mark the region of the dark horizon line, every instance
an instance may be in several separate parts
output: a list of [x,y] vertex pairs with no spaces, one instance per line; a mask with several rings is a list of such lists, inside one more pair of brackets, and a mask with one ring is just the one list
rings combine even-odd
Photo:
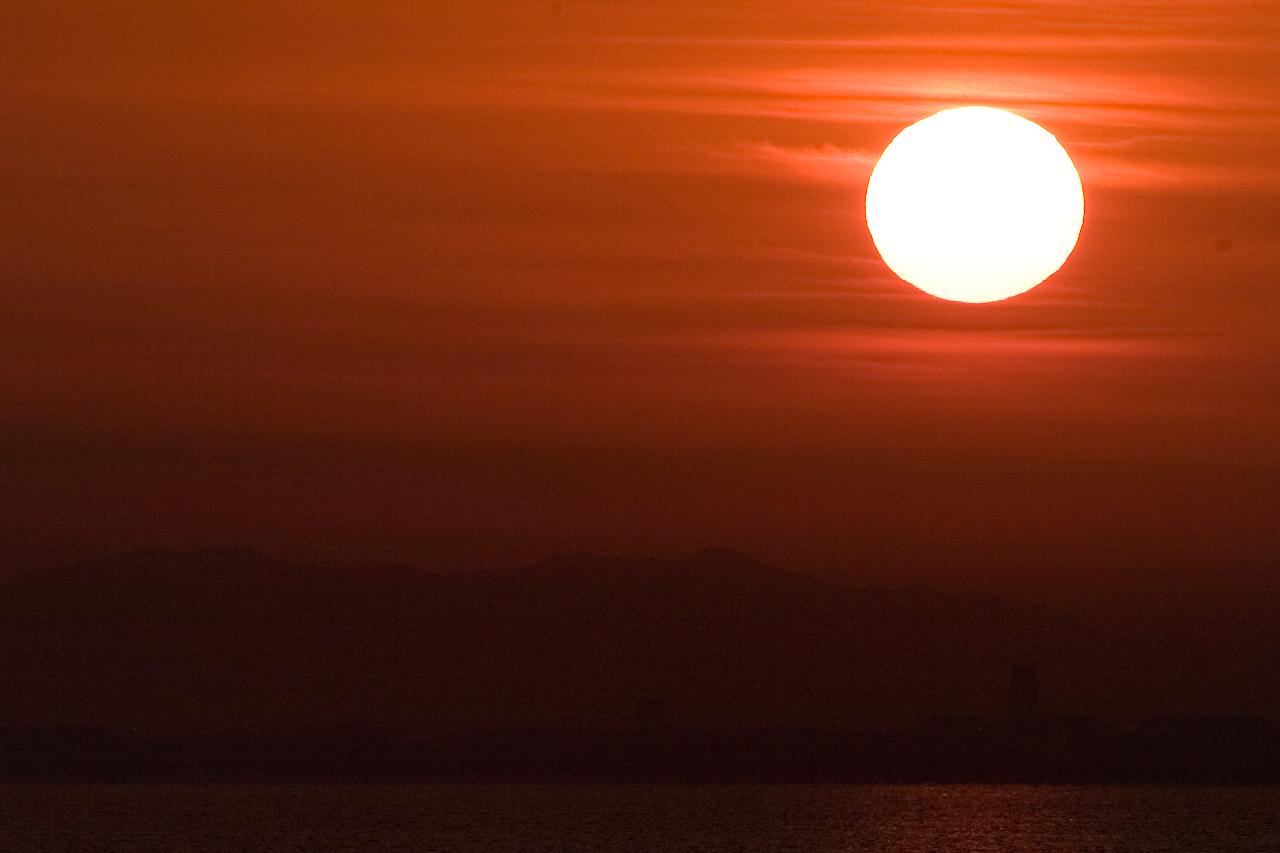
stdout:
[[948,726],[944,720],[904,733],[830,729],[766,729],[735,733],[698,729],[561,730],[509,729],[414,738],[390,728],[359,725],[307,726],[290,735],[222,731],[166,737],[133,737],[97,727],[0,727],[0,782],[205,782],[350,781],[425,782],[766,782],[919,783],[1280,783],[1280,729],[1255,717],[1159,716],[1136,728],[1118,728],[1072,718],[1070,725],[1052,726],[1050,717],[1028,725]]

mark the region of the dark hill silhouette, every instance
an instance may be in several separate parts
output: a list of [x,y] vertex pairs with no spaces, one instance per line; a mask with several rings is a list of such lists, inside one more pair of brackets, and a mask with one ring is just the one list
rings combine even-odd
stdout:
[[1262,648],[1252,647],[1250,660],[1228,668],[1235,695],[1212,683],[1213,674],[1154,668],[1142,650],[1178,639],[1174,628],[1143,629],[1141,638],[1106,632],[1038,605],[909,588],[854,588],[778,571],[730,549],[717,548],[674,559],[624,559],[572,554],[522,569],[443,577],[398,566],[316,567],[279,560],[246,550],[140,552],[27,574],[0,589],[0,723],[97,725],[149,731],[369,723],[419,733],[538,727],[604,729],[632,726],[640,703],[666,725],[734,730],[767,727],[907,727],[936,714],[1001,714],[1006,668],[1013,661],[1036,660],[1046,674],[1045,705],[1063,711],[1098,714],[1206,711],[1174,690],[1184,677],[1200,678],[1196,689],[1222,700],[1251,690],[1250,673],[1266,669]]

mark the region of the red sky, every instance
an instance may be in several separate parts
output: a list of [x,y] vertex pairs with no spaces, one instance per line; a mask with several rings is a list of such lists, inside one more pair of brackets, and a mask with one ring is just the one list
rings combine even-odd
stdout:
[[[443,563],[523,560],[566,548],[660,554],[727,542],[784,565],[874,578],[1030,586],[1224,572],[1272,561],[1280,486],[1280,301],[1275,272],[1280,256],[1280,14],[1267,2],[780,2],[259,4],[45,3],[0,9],[0,449],[6,509],[0,533],[23,560],[139,546],[254,545],[282,555]],[[898,282],[876,258],[861,205],[873,159],[901,127],[947,105],[1005,106],[1045,125],[1070,151],[1084,179],[1087,214],[1079,248],[1060,273],[1023,298],[986,306],[943,303]]]

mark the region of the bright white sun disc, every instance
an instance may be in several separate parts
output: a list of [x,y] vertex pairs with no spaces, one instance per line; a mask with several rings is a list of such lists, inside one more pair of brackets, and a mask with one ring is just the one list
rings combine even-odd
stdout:
[[948,300],[976,303],[1000,300],[1028,291],[1057,271],[1073,251],[1083,222],[1084,200],[1080,176],[1067,153],[1053,135],[1035,123],[1007,111],[988,107],[963,107],[939,112],[904,129],[887,147],[871,174],[866,201],[867,223],[877,249],[893,273],[926,293]]

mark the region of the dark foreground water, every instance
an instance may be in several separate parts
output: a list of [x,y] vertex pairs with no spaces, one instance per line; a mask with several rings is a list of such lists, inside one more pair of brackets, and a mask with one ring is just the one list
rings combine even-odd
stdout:
[[864,786],[308,786],[0,785],[0,851],[166,851],[345,851],[727,851],[1018,851],[1092,853],[1111,851],[1186,851],[1190,853],[1280,851],[1280,788],[1178,787]]

